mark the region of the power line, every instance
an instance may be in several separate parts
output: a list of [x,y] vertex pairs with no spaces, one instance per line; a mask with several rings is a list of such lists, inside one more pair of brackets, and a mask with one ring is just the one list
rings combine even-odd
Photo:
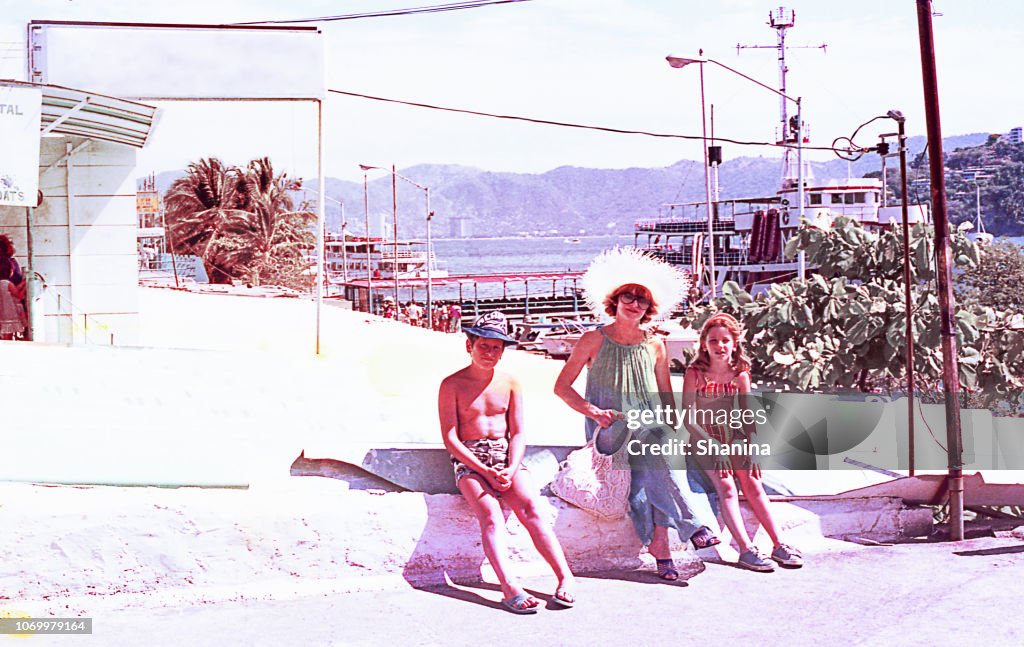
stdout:
[[[621,134],[638,135],[660,138],[679,139],[695,141],[703,141],[705,137],[698,135],[687,135],[655,132],[589,125],[486,112],[440,106],[430,104],[387,98],[328,88],[328,92],[353,97],[449,112],[547,125]],[[716,136],[714,141],[722,141],[737,145],[756,146],[767,146],[783,148],[793,148],[792,144],[780,144],[771,142],[749,141],[739,140]],[[803,146],[804,150],[837,151],[832,147],[823,147]]]
[[426,13],[434,13],[482,7],[492,5],[523,2],[527,2],[532,0],[466,0],[468,1],[438,5],[379,11],[354,14],[348,14],[297,19],[272,20],[232,23],[236,25],[279,24],[287,24],[313,22],[327,22],[365,18],[410,15]]

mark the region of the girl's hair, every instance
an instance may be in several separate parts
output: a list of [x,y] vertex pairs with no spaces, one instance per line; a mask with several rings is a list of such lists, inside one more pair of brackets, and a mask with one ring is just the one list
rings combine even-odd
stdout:
[[637,284],[625,284],[615,289],[604,299],[603,304],[606,314],[614,318],[616,314],[618,303],[618,298],[621,294],[628,293],[648,300],[651,304],[641,319],[640,324],[644,324],[650,321],[658,312],[658,305],[654,300],[651,291],[644,286]]
[[742,342],[743,332],[738,322],[732,315],[725,313],[717,313],[705,322],[701,330],[697,354],[691,366],[701,371],[707,371],[710,367],[710,356],[706,347],[706,340],[712,328],[721,327],[726,329],[734,340],[734,347],[729,366],[738,373],[750,371],[751,365],[743,350]]

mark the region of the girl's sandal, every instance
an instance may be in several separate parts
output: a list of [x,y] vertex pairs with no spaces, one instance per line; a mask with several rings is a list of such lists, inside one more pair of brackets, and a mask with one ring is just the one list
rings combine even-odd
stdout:
[[674,563],[673,559],[669,558],[667,559],[656,559],[656,562],[659,578],[666,581],[676,581],[679,577],[679,573],[674,567]]

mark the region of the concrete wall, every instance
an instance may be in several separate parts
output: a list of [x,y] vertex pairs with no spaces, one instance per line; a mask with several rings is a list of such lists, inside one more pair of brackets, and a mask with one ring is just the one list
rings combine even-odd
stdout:
[[[208,600],[254,595],[273,597],[370,589],[382,586],[419,586],[443,584],[446,575],[454,581],[493,581],[482,550],[479,527],[461,496],[350,490],[347,483],[333,479],[295,478],[287,482],[244,490],[207,489],[40,487],[27,484],[0,483],[0,555],[0,599],[33,600],[124,594],[198,596]],[[810,555],[834,549],[826,538],[886,541],[926,535],[932,530],[931,508],[907,508],[896,498],[880,497],[868,499],[790,498],[773,503],[773,515],[788,540]],[[641,548],[629,519],[602,521],[555,498],[541,497],[540,512],[553,526],[573,570],[579,574],[610,571],[627,573],[653,560],[639,554]],[[550,575],[550,570],[540,557],[521,523],[508,510],[509,559],[516,575]],[[687,578],[705,568],[695,550],[676,544],[677,567]],[[771,543],[745,504],[743,518],[756,543],[766,549]],[[724,544],[701,555],[732,561],[738,556],[723,532]]]
[[[138,340],[138,316],[135,187],[135,149],[93,139],[68,159],[46,170],[69,151],[86,142],[82,137],[42,138],[40,166],[40,187],[44,194],[43,204],[33,212],[34,270],[41,275],[46,287],[37,303],[42,305],[44,325],[38,340],[63,343],[137,344]],[[19,261],[27,269],[26,209],[0,206],[0,233],[9,235],[16,246]]]

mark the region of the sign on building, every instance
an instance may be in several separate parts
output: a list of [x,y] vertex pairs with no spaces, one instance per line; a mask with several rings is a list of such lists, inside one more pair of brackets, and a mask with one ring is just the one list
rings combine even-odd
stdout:
[[136,199],[136,208],[138,214],[154,214],[159,212],[159,194],[155,193],[142,192],[138,192]]
[[14,87],[0,85],[0,205],[35,207],[37,202],[39,171],[42,92],[37,88]]

